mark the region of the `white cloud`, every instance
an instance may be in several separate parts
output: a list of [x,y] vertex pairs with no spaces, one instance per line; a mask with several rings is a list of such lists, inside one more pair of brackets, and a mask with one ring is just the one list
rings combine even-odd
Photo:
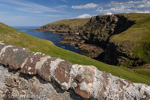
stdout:
[[131,1],[125,1],[127,2],[123,1],[117,2],[118,1],[113,1],[109,3],[105,4],[99,4],[89,3],[85,5],[82,5],[72,6],[73,9],[86,9],[97,8],[96,11],[97,12],[101,14],[106,14],[121,13],[139,13],[143,12],[144,13],[148,13],[150,10],[150,0],[135,0]]
[[144,8],[146,6],[142,4],[137,7],[141,8]]
[[80,15],[76,18],[90,18],[92,16],[89,14],[82,14],[84,15]]
[[140,0],[135,1],[121,2],[115,2],[113,1],[107,4],[100,4],[96,11],[102,14],[106,14],[110,12],[113,13],[146,13],[150,12],[150,0]]
[[106,15],[113,15],[111,14],[113,13],[110,12],[106,13]]
[[74,9],[89,9],[98,7],[98,5],[93,3],[89,3],[85,5],[73,6],[71,7]]

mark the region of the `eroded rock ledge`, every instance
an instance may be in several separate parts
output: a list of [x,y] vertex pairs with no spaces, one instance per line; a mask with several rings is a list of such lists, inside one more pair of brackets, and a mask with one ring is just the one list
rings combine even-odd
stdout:
[[[137,83],[133,83],[123,79],[113,76],[110,74],[105,72],[99,71],[96,67],[92,66],[72,64],[71,62],[63,60],[59,58],[53,57],[40,53],[35,53],[28,50],[24,48],[19,47],[10,45],[0,44],[0,63],[4,65],[7,65],[9,70],[13,71],[12,72],[8,72],[7,68],[1,67],[0,68],[0,76],[1,74],[0,83],[0,90],[1,98],[8,100],[9,97],[15,95],[20,95],[20,96],[29,94],[33,94],[37,96],[41,96],[45,95],[47,99],[53,100],[57,99],[60,100],[79,99],[79,100],[83,99],[110,100],[110,99],[117,100],[149,100],[150,98],[150,86],[148,86],[144,84]],[[57,91],[60,87],[62,93],[61,94]],[[71,94],[74,94],[74,98],[72,97],[71,99]],[[40,76],[43,80],[41,82]],[[73,90],[76,94],[72,93]],[[57,98],[60,97],[59,99]]]

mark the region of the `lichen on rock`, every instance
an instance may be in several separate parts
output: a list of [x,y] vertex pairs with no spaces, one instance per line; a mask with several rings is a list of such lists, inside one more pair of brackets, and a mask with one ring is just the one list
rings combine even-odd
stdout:
[[[63,60],[60,58],[53,57],[40,53],[35,53],[23,48],[15,46],[9,45],[4,45],[0,44],[0,63],[4,65],[0,65],[0,99],[8,100],[11,99],[21,99],[23,98],[28,100],[31,99],[40,99],[40,100],[44,99],[49,100],[47,99],[53,100],[57,99],[58,100],[88,100],[86,99],[93,100],[93,99],[100,100],[111,100],[109,99],[118,100],[142,100],[140,99],[146,100],[150,100],[150,86],[144,84],[138,83],[133,83],[129,81],[122,79],[105,72],[100,71],[95,67],[91,65],[82,65],[72,64],[71,62]],[[21,51],[23,55],[27,53],[28,56],[23,56],[22,63],[20,63],[20,59],[21,53]],[[7,59],[9,52],[10,50],[11,56],[11,61]],[[19,52],[20,56],[18,54]]]

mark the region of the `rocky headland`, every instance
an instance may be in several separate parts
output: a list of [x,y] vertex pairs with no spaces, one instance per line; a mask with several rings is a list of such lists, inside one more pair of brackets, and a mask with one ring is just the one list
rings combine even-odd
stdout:
[[26,49],[17,46],[7,45],[1,43],[0,46],[0,76],[1,74],[0,83],[0,99],[7,100],[20,100],[24,99],[29,100],[33,99],[34,100],[91,100],[111,100],[109,99],[118,100],[150,100],[150,86],[144,84],[138,83],[133,83],[129,81],[116,77],[108,73],[100,71],[95,67],[90,65],[83,65],[73,64],[70,62],[56,57],[52,57],[38,52],[32,52]]
[[[59,33],[64,35],[64,40],[60,42],[64,43],[79,47],[82,51],[81,54],[83,54],[91,58],[93,58],[110,64],[117,65],[124,65],[128,62],[123,59],[121,59],[122,56],[127,58],[128,59],[135,59],[132,57],[127,55],[129,54],[125,53],[130,49],[133,49],[131,48],[124,48],[124,44],[120,45],[110,41],[110,39],[113,35],[118,34],[119,34],[124,31],[125,31],[134,24],[135,24],[135,21],[130,20],[125,16],[122,14],[117,14],[113,15],[101,15],[95,16],[91,18],[87,21],[82,26],[80,25],[72,27],[63,23],[56,24],[54,23],[45,25],[38,29],[36,30],[41,31],[47,31]],[[132,65],[126,64],[129,66],[136,66],[142,64],[142,61],[137,61],[137,62],[130,64]],[[123,52],[121,51],[126,50]]]

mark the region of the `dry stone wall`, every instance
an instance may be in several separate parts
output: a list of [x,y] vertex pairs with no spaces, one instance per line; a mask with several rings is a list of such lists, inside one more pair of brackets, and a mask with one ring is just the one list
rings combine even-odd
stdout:
[[[35,53],[28,50],[24,48],[19,47],[10,45],[7,45],[0,43],[0,63],[6,66],[8,66],[8,68],[2,67],[0,67],[0,76],[1,74],[0,83],[0,96],[2,99],[9,100],[9,96],[10,97],[14,95],[19,95],[15,97],[20,100],[20,96],[34,95],[39,96],[45,96],[46,100],[80,100],[84,99],[97,100],[149,100],[150,98],[150,86],[148,86],[144,84],[137,83],[133,83],[123,79],[113,76],[110,74],[105,72],[99,71],[96,67],[89,65],[83,65],[73,64],[60,58],[54,57],[49,56],[42,53]],[[31,97],[32,100],[35,97]],[[11,72],[8,71],[11,70]]]

